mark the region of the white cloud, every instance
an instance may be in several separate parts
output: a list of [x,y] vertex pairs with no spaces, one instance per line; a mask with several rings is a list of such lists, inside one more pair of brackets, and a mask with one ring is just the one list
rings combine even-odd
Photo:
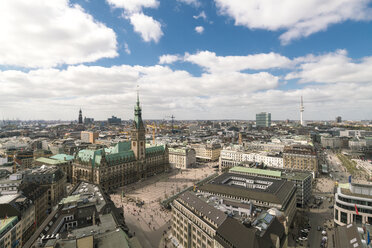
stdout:
[[159,57],[159,64],[171,64],[177,61],[182,59],[179,55],[175,55],[165,54],[167,55],[163,55]]
[[116,50],[117,46],[116,35],[113,30],[107,27],[103,24],[95,20],[78,5],[70,5],[68,0],[63,0],[47,1],[37,0],[31,1],[14,0],[3,2],[0,9],[0,64],[5,65],[36,68],[34,67],[51,67],[64,64],[76,64],[86,62],[92,62],[102,58],[111,58],[118,55]]
[[298,58],[297,60],[299,64],[296,71],[289,73],[286,77],[286,79],[299,79],[300,83],[316,82],[321,83],[372,83],[372,56],[363,58],[355,61],[347,56],[347,50],[337,50],[339,51],[318,56],[310,55],[302,58]]
[[130,51],[129,47],[127,43],[124,43],[124,47],[125,51],[127,54],[131,54],[131,49]]
[[137,13],[133,14],[129,17],[130,21],[134,28],[134,31],[140,34],[143,40],[147,42],[153,41],[157,43],[160,39],[163,34],[162,30],[161,29],[161,24],[157,21],[153,19],[153,18],[142,13]]
[[265,54],[265,53],[243,56],[217,56],[214,52],[206,51],[202,51],[195,54],[186,54],[184,60],[198,65],[204,68],[210,72],[238,71],[250,69],[257,70],[263,69],[278,68],[287,68],[291,67],[293,63],[288,58],[281,55],[273,52]]
[[116,8],[123,8],[126,12],[127,13],[136,13],[141,12],[143,8],[156,8],[159,6],[159,2],[156,0],[107,0],[107,2]]
[[[275,53],[240,56],[217,56],[212,52],[203,52],[183,57],[176,55],[165,55],[158,60],[165,63],[177,59],[191,60],[206,70],[199,76],[195,76],[185,70],[180,69],[176,70],[164,65],[146,66],[137,66],[124,65],[107,67],[82,65],[76,66],[69,66],[65,69],[37,69],[26,72],[12,70],[0,71],[0,98],[1,118],[42,119],[76,119],[79,107],[83,107],[83,115],[100,120],[105,119],[113,114],[125,119],[133,119],[136,86],[140,84],[141,90],[140,96],[143,107],[143,118],[148,119],[158,118],[174,113],[177,119],[223,119],[227,118],[254,119],[257,112],[264,111],[271,112],[273,119],[299,119],[299,99],[303,94],[305,103],[305,119],[333,119],[339,114],[345,119],[368,119],[372,114],[372,84],[371,75],[367,70],[371,59],[368,57],[355,61],[347,57],[346,51],[341,50],[334,53],[318,56],[310,55],[292,60]],[[307,64],[320,67],[333,64],[338,68],[345,68],[345,72],[335,71],[328,76],[323,75],[318,79],[329,83],[301,85],[301,89],[293,89],[298,85],[289,85],[287,89],[281,89],[283,75],[273,75],[263,70],[275,67],[284,68],[295,73],[302,73]],[[355,75],[360,74],[357,81],[340,80],[350,73]],[[258,72],[242,72],[253,68]],[[312,71],[316,74],[330,69]],[[334,81],[329,80],[335,76]],[[307,76],[302,79],[308,80]]]
[[200,34],[202,34],[204,31],[204,27],[202,26],[196,26],[195,29],[196,32]]
[[269,0],[264,1],[260,0],[244,1],[236,0],[215,0],[218,9],[221,14],[226,15],[234,19],[236,25],[246,26],[251,29],[264,29],[273,31],[280,30],[287,30],[280,37],[281,43],[286,44],[295,39],[308,36],[312,34],[326,29],[330,25],[348,20],[359,21],[372,19],[372,10],[368,6],[370,0],[330,0],[326,1],[320,0],[305,0],[301,1],[295,0],[283,0],[285,1]]
[[160,22],[159,22],[152,17],[144,14],[142,11],[143,8],[156,8],[159,6],[159,2],[156,0],[107,0],[108,3],[115,8],[120,8],[124,9],[123,17],[130,20],[130,22],[133,26],[135,32],[139,33],[145,42],[149,42],[153,41],[157,43],[163,35]]
[[200,4],[199,0],[178,0],[176,1],[180,2],[196,7],[200,7],[201,4]]
[[[146,67],[142,66],[130,66],[126,65],[109,67],[91,66],[69,66],[66,70],[48,69],[42,69],[25,72],[11,70],[0,72],[0,83],[3,89],[0,94],[2,100],[0,104],[5,116],[36,119],[40,118],[53,119],[68,119],[75,118],[76,106],[81,106],[85,109],[93,110],[89,116],[99,119],[104,119],[113,114],[121,116],[125,115],[126,119],[132,118],[133,105],[135,101],[135,91],[136,85],[141,85],[141,100],[145,106],[144,114],[145,118],[164,116],[165,112],[178,110],[190,112],[215,108],[226,105],[217,99],[226,99],[234,95],[249,94],[253,92],[277,87],[279,78],[266,72],[262,72],[251,74],[236,72],[227,72],[220,75],[205,73],[197,78],[184,70],[173,70],[167,67],[158,65]],[[26,108],[30,111],[20,111],[21,108]],[[198,105],[203,103],[203,107]],[[13,115],[18,112],[18,116]]]
[[207,19],[207,17],[204,11],[202,11],[202,13],[201,11],[199,15],[194,15],[193,18],[196,19],[197,19],[201,18],[205,20]]

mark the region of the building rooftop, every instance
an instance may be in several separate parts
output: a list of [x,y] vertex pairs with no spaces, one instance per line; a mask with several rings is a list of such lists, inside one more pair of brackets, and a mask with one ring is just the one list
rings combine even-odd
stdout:
[[103,195],[101,194],[103,194],[97,186],[93,184],[82,182],[71,195],[61,200],[60,203],[67,206],[72,204],[75,203],[79,205],[81,205],[93,203],[95,204],[98,212],[100,212],[102,208],[106,205],[106,201]]
[[217,226],[217,227],[221,225],[227,217],[227,215],[221,211],[211,206],[202,200],[197,197],[194,193],[188,191],[180,195],[178,199],[182,201],[183,202],[191,208],[195,210],[208,222],[213,222],[213,224]]
[[312,174],[309,172],[304,172],[293,171],[289,172],[283,172],[281,176],[281,178],[289,179],[294,180],[301,180],[301,181],[309,177],[309,176],[312,177]]
[[235,172],[246,173],[250,173],[260,175],[262,175],[274,177],[280,177],[282,172],[278,171],[269,170],[252,168],[237,166],[230,169],[229,172],[233,173]]
[[0,204],[6,204],[12,202],[12,201],[20,196],[20,194],[11,194],[9,195],[4,195],[0,196]]
[[[258,201],[269,202],[283,205],[288,201],[287,196],[293,191],[295,191],[295,187],[293,183],[288,181],[269,178],[229,173],[224,173],[207,184],[203,185],[198,188],[199,190],[208,192],[218,194],[230,195],[234,197],[243,197],[249,199],[253,199]],[[255,184],[252,188],[250,184],[247,188],[239,184],[246,182]],[[235,183],[234,180],[238,180],[240,182]]]
[[372,196],[371,195],[359,194],[354,193],[349,190],[351,189],[345,188],[340,188],[342,194],[347,195],[353,196],[357,197],[364,198],[372,199]]
[[372,244],[367,245],[367,235],[366,231],[370,231],[370,225],[367,225],[363,228],[353,223],[354,224],[350,224],[343,226],[339,226],[336,228],[335,235],[335,241],[336,247],[341,248],[347,248],[368,247],[372,247]]
[[49,158],[41,157],[39,158],[38,158],[34,161],[39,162],[44,164],[53,165],[57,165],[66,163],[66,161],[57,160]]
[[235,220],[229,217],[224,222],[217,230],[216,240],[221,244],[227,242],[237,248],[244,247],[256,248],[261,247],[270,247],[268,246],[259,246],[258,239],[256,235],[258,230],[254,228],[247,228],[245,227]]
[[13,226],[18,222],[18,217],[16,216],[13,216],[9,217],[0,219],[0,238],[5,234],[6,230],[11,228]]
[[74,159],[74,156],[69,155],[65,154],[56,154],[56,155],[49,157],[52,159],[63,161],[70,161]]

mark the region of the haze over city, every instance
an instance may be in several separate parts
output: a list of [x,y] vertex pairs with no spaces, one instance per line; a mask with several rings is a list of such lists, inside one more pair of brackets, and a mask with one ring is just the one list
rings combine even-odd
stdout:
[[371,1],[284,1],[253,1],[145,0],[131,1],[123,0],[91,1],[85,0],[25,1],[13,0],[4,2],[0,10],[0,119],[47,120],[74,120],[80,107],[86,115],[102,121],[113,115],[126,120],[131,119],[137,85],[139,85],[144,119],[161,119],[173,113],[178,119],[238,119],[253,120],[259,111],[272,112],[272,120],[299,119],[299,108],[300,96],[304,98],[304,120],[332,120],[339,115],[348,120],[358,120],[371,119],[372,89],[372,41],[371,24],[372,14]]

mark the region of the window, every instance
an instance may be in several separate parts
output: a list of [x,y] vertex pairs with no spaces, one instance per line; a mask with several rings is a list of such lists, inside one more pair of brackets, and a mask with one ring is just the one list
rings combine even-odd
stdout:
[[357,224],[361,224],[362,222],[362,217],[363,216],[354,214],[353,217],[353,221],[357,223]]
[[345,224],[347,224],[347,213],[346,213],[342,211],[340,211],[341,213],[341,220],[340,221]]

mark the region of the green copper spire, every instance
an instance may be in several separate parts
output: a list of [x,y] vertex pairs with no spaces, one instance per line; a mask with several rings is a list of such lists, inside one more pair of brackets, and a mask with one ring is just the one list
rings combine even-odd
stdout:
[[137,84],[137,106],[139,106],[139,87]]
[[138,129],[142,126],[143,126],[142,118],[141,114],[141,110],[139,98],[139,94],[138,85],[137,88],[137,100],[135,108],[135,114],[134,119],[135,123],[134,123],[137,129]]

